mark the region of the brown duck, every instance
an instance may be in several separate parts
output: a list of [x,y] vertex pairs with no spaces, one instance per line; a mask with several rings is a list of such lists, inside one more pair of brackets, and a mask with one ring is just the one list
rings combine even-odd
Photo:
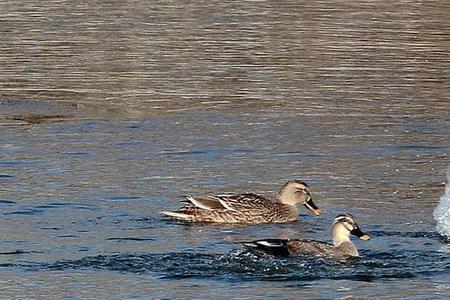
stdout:
[[298,210],[297,205],[302,204],[318,216],[322,211],[315,205],[311,198],[310,189],[306,183],[298,180],[292,180],[285,183],[280,190],[275,201],[269,199],[254,193],[247,193],[232,195],[221,195],[197,197],[187,196],[185,201],[188,203],[176,211],[163,211],[162,214],[181,220],[191,222],[233,223],[255,224],[260,223],[277,223],[290,222],[298,220]]
[[305,255],[314,256],[322,256],[341,259],[344,258],[355,257],[359,255],[358,251],[354,244],[350,241],[350,234],[354,235],[364,240],[369,240],[370,238],[367,234],[361,231],[354,217],[350,214],[340,214],[335,219],[332,228],[332,232],[333,244],[329,244],[324,242],[304,239],[265,239],[248,242],[240,242],[246,247],[258,250],[276,256],[301,256]]

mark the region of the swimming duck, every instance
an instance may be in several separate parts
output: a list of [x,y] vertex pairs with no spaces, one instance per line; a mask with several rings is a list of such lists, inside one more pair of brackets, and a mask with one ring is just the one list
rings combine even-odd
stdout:
[[339,215],[335,218],[331,231],[332,232],[333,244],[329,244],[324,242],[312,240],[300,239],[265,239],[248,242],[240,242],[245,246],[253,249],[260,250],[266,253],[276,256],[300,256],[304,255],[323,256],[334,258],[344,258],[355,257],[359,255],[358,251],[354,244],[350,241],[350,234],[354,235],[363,240],[368,240],[371,238],[367,234],[361,231],[355,219],[352,215],[347,213]]
[[188,203],[176,211],[166,211],[160,212],[164,215],[185,221],[194,222],[233,223],[255,224],[260,223],[278,223],[289,222],[298,220],[298,210],[297,205],[301,203],[316,215],[320,215],[321,211],[313,202],[310,195],[310,189],[306,183],[298,180],[292,180],[285,183],[280,189],[275,202],[269,199],[254,193],[247,193],[232,195],[221,195],[198,197],[187,196],[185,201]]

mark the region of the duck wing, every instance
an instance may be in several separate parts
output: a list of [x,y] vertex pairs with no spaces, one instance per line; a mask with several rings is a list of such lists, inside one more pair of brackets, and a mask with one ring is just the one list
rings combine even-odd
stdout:
[[187,196],[186,199],[189,202],[195,207],[201,209],[210,211],[223,209],[227,209],[228,208],[221,203],[221,198],[217,196],[209,196],[197,197]]
[[324,242],[312,240],[300,239],[292,239],[287,242],[287,247],[289,252],[291,256],[311,255],[318,256],[324,256],[329,255],[333,248],[333,245]]
[[207,196],[197,197],[187,196],[185,200],[197,208],[210,211],[218,210],[233,211],[247,211],[264,210],[275,203],[266,198],[253,193],[243,193],[245,194],[227,195],[221,195]]
[[258,240],[246,242],[239,242],[242,244],[246,247],[249,248],[261,251],[271,255],[278,256],[288,256],[290,255],[287,243],[290,241],[286,239],[260,239],[262,240]]
[[253,211],[260,210],[265,210],[274,205],[275,203],[268,199],[262,196],[258,195],[254,193],[245,193],[241,194],[222,196],[217,196],[221,204],[225,207],[230,210],[241,211],[245,211],[249,210]]
[[329,255],[331,250],[333,246],[327,243],[318,241],[311,240],[289,239],[263,239],[247,242],[239,242],[249,248],[261,251],[271,255],[278,256],[300,256],[305,255],[324,256]]

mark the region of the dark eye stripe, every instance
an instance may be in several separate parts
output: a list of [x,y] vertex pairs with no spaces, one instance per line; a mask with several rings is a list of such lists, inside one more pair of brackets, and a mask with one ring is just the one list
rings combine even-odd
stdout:
[[343,225],[346,229],[346,230],[351,231],[352,229],[351,230],[352,227],[351,226],[349,227],[347,222],[344,222],[342,223]]
[[350,230],[357,229],[358,227],[357,225],[353,223],[348,221],[349,220],[345,220],[343,223],[347,230],[352,231]]

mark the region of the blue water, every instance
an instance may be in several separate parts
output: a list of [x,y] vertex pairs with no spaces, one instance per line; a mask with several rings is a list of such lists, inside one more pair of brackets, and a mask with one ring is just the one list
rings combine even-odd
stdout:
[[[0,2],[0,299],[448,299],[450,284],[448,229],[448,167],[450,163],[449,1],[292,1],[218,1],[192,2],[179,0],[118,2],[103,0],[93,2],[20,0]],[[255,192],[272,197],[286,180],[301,179],[311,187],[313,198],[324,214],[317,218],[301,208],[299,223],[246,226],[186,224],[167,219],[158,212],[179,208],[182,196],[215,193]],[[373,239],[369,241],[354,240],[362,257],[345,262],[308,258],[272,258],[247,252],[237,241],[264,238],[307,238],[330,242],[330,225],[337,214],[351,212]]]
[[[239,113],[193,112],[135,119],[48,122],[41,124],[4,126],[1,137],[2,153],[1,202],[3,234],[0,264],[5,297],[40,295],[44,298],[111,298],[161,298],[179,299],[216,297],[221,298],[261,299],[279,296],[333,299],[337,297],[412,299],[445,298],[450,276],[449,244],[437,231],[433,211],[444,191],[448,146],[444,143],[429,147],[405,147],[402,125],[392,125],[396,138],[390,133],[374,135],[370,144],[347,117],[334,132],[310,117],[284,111],[250,116],[245,112]],[[272,196],[288,178],[302,178],[312,187],[313,197],[325,213],[319,218],[302,209],[298,223],[241,226],[189,224],[170,220],[160,215],[158,211],[178,208],[183,195],[243,191],[253,191]],[[312,258],[289,258],[275,259],[246,251],[237,241],[267,237],[296,237],[330,241],[329,227],[334,217],[343,211],[356,215],[361,227],[371,235],[371,241],[355,241],[362,257],[343,262]],[[414,143],[423,145],[431,133],[439,141],[450,136],[450,130],[418,129],[414,136]],[[290,130],[295,123],[307,124],[309,130],[300,132]],[[337,142],[335,135],[344,128],[346,133]],[[264,138],[268,132],[277,132],[278,136]],[[370,129],[370,118],[364,132],[378,129]],[[280,147],[280,138],[288,141]],[[366,155],[372,152],[377,153],[376,157]]]

